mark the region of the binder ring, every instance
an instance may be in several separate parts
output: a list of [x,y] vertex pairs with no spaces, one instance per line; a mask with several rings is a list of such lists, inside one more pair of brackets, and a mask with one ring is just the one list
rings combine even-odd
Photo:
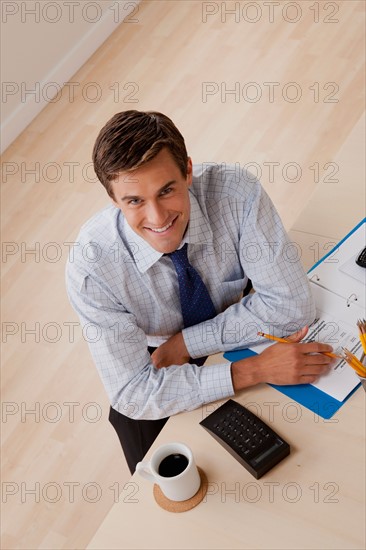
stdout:
[[319,281],[320,279],[319,277],[315,272],[310,278],[311,281]]
[[349,306],[350,308],[351,303],[356,302],[357,300],[357,295],[353,293],[354,294],[352,294],[348,297],[346,303],[348,308]]

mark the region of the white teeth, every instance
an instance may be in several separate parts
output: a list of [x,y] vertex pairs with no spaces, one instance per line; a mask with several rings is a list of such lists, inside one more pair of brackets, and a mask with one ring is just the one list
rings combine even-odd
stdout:
[[173,223],[173,221],[164,227],[160,229],[155,229],[149,228],[153,231],[159,233],[166,231]]

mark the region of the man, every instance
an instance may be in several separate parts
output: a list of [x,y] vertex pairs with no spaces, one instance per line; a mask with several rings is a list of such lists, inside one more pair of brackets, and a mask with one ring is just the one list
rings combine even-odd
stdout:
[[[97,214],[83,226],[67,267],[67,283],[70,300],[87,331],[90,349],[111,403],[110,420],[117,432],[132,473],[171,414],[196,408],[205,403],[232,396],[236,391],[263,382],[279,384],[311,383],[330,368],[331,359],[321,353],[333,349],[322,343],[300,343],[316,313],[307,278],[298,259],[292,257],[290,244],[278,215],[259,182],[247,173],[211,163],[193,167],[182,136],[171,120],[162,113],[127,111],[114,115],[99,133],[93,151],[95,172],[114,203]],[[235,362],[201,366],[206,356],[220,352],[247,347],[258,342],[258,330],[284,337],[296,331],[294,327],[301,328],[292,337],[294,344],[274,344],[260,355]],[[252,281],[255,292],[247,294]]]

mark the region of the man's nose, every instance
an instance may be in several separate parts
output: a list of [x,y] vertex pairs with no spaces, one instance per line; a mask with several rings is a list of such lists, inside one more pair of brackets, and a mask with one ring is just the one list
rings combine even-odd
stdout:
[[148,222],[156,227],[159,227],[166,222],[167,216],[166,212],[164,208],[157,200],[148,204],[146,215]]

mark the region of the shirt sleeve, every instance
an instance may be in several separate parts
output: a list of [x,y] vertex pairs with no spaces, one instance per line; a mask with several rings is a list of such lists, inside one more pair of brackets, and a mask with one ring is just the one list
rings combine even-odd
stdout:
[[151,362],[145,333],[137,326],[134,315],[125,310],[102,283],[90,274],[85,274],[76,265],[69,262],[66,275],[69,299],[80,319],[84,335],[112,406],[121,413],[135,419],[153,419],[164,418],[177,413],[194,409],[202,405],[234,394],[231,376],[231,363],[226,363],[200,367],[191,364],[175,365],[161,369],[156,369]]
[[279,336],[286,336],[311,323],[315,317],[315,306],[307,277],[301,264],[301,249],[296,243],[290,242],[277,212],[269,197],[259,183],[254,186],[251,199],[246,201],[237,201],[240,239],[239,259],[243,272],[252,282],[255,292],[250,294],[237,303],[232,305],[213,319],[183,330],[183,335],[188,352],[194,358],[219,352],[250,347],[261,341],[256,332],[261,331]]

